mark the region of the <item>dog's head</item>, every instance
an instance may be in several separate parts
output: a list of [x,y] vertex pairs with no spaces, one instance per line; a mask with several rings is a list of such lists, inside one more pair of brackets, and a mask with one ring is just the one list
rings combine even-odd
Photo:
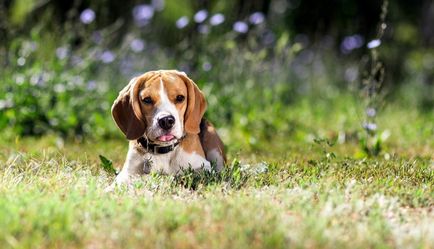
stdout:
[[200,130],[200,123],[206,108],[206,102],[203,94],[196,85],[185,73],[173,70],[161,70],[148,72],[138,77],[133,78],[129,83],[119,94],[112,107],[112,115],[117,125],[126,136],[127,140],[135,140],[143,136],[156,143],[167,144],[179,139],[187,133],[198,134]]

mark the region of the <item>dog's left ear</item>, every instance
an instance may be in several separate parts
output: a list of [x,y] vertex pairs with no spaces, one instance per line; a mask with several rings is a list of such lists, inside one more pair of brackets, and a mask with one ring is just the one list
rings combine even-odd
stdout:
[[177,72],[177,75],[182,78],[187,88],[187,107],[186,111],[184,115],[184,123],[186,132],[192,134],[198,134],[200,131],[200,123],[203,116],[205,112],[207,105],[204,95],[198,87],[185,73],[181,72]]
[[140,105],[138,101],[138,90],[137,78],[133,78],[125,88],[121,90],[118,97],[114,102],[111,110],[112,116],[120,130],[123,132],[128,140],[135,140],[144,135],[146,127],[143,116],[140,109]]

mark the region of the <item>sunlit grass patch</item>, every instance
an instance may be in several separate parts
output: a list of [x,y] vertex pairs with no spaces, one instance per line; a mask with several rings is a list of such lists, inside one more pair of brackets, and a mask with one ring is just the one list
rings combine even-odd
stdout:
[[[400,247],[428,247],[433,244],[434,200],[433,128],[432,113],[411,112],[400,106],[386,108],[377,121],[391,133],[378,157],[363,157],[358,141],[359,117],[353,113],[358,108],[349,95],[335,100],[307,98],[286,108],[277,109],[267,116],[269,109],[263,110],[256,107],[256,113],[233,117],[233,122],[218,127],[228,150],[228,164],[222,173],[186,171],[176,176],[152,174],[136,178],[132,188],[120,188],[111,193],[103,191],[114,181],[113,171],[103,169],[102,163],[119,170],[125,159],[128,143],[125,139],[66,139],[53,135],[36,138],[24,138],[5,132],[0,147],[0,242],[4,247],[17,248],[41,247],[102,248],[136,247],[155,248],[264,248],[311,247],[333,248]],[[404,115],[412,120],[411,124],[403,119]],[[108,160],[101,163],[100,154]]]
[[[390,158],[354,159],[337,155],[329,157],[322,147],[297,142],[298,146],[311,152],[303,158],[297,153],[276,157],[261,156],[261,160],[249,160],[249,152],[239,154],[245,159],[234,159],[222,173],[187,171],[177,176],[153,174],[136,179],[131,189],[121,188],[111,193],[105,193],[104,189],[114,181],[114,175],[106,172],[100,165],[98,154],[103,153],[109,159],[118,158],[117,151],[104,148],[108,146],[114,148],[125,146],[124,141],[110,141],[98,148],[94,144],[66,143],[61,150],[47,144],[46,150],[41,152],[33,148],[25,152],[2,145],[0,180],[0,241],[4,247],[68,247],[75,248],[88,247],[105,248],[126,247],[201,248],[244,247],[259,248],[316,247],[331,248],[351,246],[355,248],[378,247],[429,247],[434,241],[432,224],[434,220],[433,205],[433,160],[428,157],[401,157],[397,155]],[[77,152],[87,150],[88,156],[80,156]],[[116,165],[122,162],[120,158],[113,160]],[[28,144],[29,140],[25,139],[19,143]],[[338,150],[339,145],[334,145],[330,148]],[[49,140],[40,143],[51,144]]]

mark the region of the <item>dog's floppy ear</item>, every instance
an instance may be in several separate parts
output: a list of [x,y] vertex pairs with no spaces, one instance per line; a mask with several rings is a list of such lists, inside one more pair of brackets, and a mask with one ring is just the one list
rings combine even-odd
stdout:
[[133,78],[125,88],[120,91],[119,95],[113,104],[111,110],[113,118],[120,129],[125,135],[128,140],[135,140],[139,138],[144,134],[146,127],[140,107],[138,100],[138,85],[137,78]]
[[184,118],[185,129],[187,133],[196,134],[200,133],[200,123],[203,116],[205,112],[207,105],[204,95],[198,87],[185,73],[181,72],[177,72],[178,76],[182,78],[186,85],[187,89],[187,108],[185,113]]

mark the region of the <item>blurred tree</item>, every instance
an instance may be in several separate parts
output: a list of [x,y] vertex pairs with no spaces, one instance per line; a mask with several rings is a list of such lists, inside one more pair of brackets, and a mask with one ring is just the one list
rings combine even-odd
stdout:
[[[132,0],[119,1],[99,0],[74,0],[70,1],[52,0],[42,0],[38,1],[26,0],[3,0],[0,5],[0,10],[3,14],[0,18],[3,37],[5,32],[5,26],[9,29],[19,29],[24,32],[39,22],[43,22],[48,30],[56,30],[63,27],[66,22],[73,20],[77,20],[84,9],[91,8],[97,15],[95,22],[95,28],[101,28],[116,22],[121,22],[123,27],[130,27],[134,20],[133,10],[135,6],[146,4],[150,6],[157,4],[163,8],[153,9],[152,12],[162,12],[163,18],[158,18],[158,23],[152,22],[158,27],[172,25],[175,20],[188,13],[190,18],[199,10],[204,9],[210,13],[215,12],[224,12],[228,25],[238,20],[246,20],[253,12],[260,12],[273,21],[272,26],[281,26],[295,34],[303,33],[309,35],[313,41],[325,35],[332,35],[340,38],[352,33],[358,33],[366,37],[371,37],[375,33],[380,11],[381,1],[375,0],[358,1],[336,0],[329,1],[305,0],[251,0],[221,1],[201,0],[197,1],[153,0],[144,1]],[[392,26],[396,23],[404,21],[417,28],[417,34],[425,47],[433,44],[434,31],[431,26],[433,19],[434,5],[431,0],[418,0],[414,1],[398,0],[390,3],[390,18],[389,22]],[[284,18],[279,19],[274,16],[283,14]],[[160,22],[171,22],[166,24]]]
[[[263,32],[259,35],[278,38],[290,33],[289,43],[293,41],[297,35],[302,34],[311,44],[322,43],[325,37],[333,42],[336,52],[340,52],[342,41],[347,37],[355,34],[360,35],[365,44],[374,37],[378,23],[381,1],[375,0],[358,1],[336,0],[327,1],[307,0],[236,0],[230,1],[198,0],[181,1],[173,0],[148,0],[144,1],[134,0],[115,1],[103,0],[73,0],[69,1],[55,0],[3,0],[0,4],[0,54],[5,55],[7,43],[13,36],[30,34],[30,31],[36,27],[44,32],[51,32],[64,35],[73,46],[79,47],[83,42],[88,40],[91,33],[111,26],[109,45],[114,47],[122,42],[126,34],[132,31],[149,41],[172,49],[184,41],[185,46],[180,46],[180,52],[193,47],[197,47],[197,52],[201,52],[198,40],[210,29],[209,18],[216,13],[222,13],[224,21],[211,36],[208,41],[216,40],[224,33],[232,31],[234,22],[242,21],[241,26],[249,25],[251,13],[259,12],[267,21],[267,33]],[[388,48],[384,55],[388,73],[393,72],[390,76],[397,79],[402,77],[403,62],[402,58],[415,49],[432,47],[434,43],[434,32],[432,26],[434,19],[434,4],[432,0],[417,0],[413,1],[398,0],[390,2],[389,12],[384,43]],[[87,28],[83,33],[83,15],[85,10],[94,16]],[[186,28],[179,28],[175,24],[183,15]],[[206,21],[197,21],[194,16],[202,10]],[[364,50],[359,48],[350,54],[355,58],[360,57]],[[251,33],[247,26],[246,35],[239,34],[240,42]]]

